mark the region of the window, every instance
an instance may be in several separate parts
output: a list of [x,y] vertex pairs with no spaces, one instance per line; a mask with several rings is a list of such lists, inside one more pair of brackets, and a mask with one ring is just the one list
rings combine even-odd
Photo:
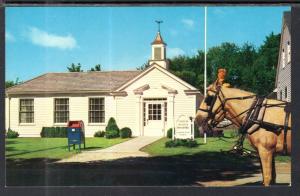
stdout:
[[54,116],[54,122],[57,123],[65,123],[69,121],[69,99],[67,98],[58,98],[56,99],[55,99]]
[[288,95],[287,89],[287,85],[285,88],[285,100],[287,100],[287,93]]
[[161,120],[161,104],[148,104],[148,119],[151,120]]
[[34,100],[32,99],[20,99],[19,117],[19,122],[22,123],[34,123]]
[[285,62],[286,64],[285,59],[285,52],[283,48],[281,57],[282,59],[282,68],[285,68],[285,64],[286,66]]
[[104,98],[90,98],[89,101],[89,123],[104,123],[105,121],[105,109]]
[[287,43],[287,62],[290,63],[291,61],[291,45],[289,41]]
[[167,102],[164,102],[164,120],[166,123],[167,119]]
[[161,48],[157,48],[159,47],[155,48],[154,49],[154,59],[157,60],[161,60],[162,59],[161,56]]
[[146,104],[144,101],[143,106],[143,124],[145,127],[146,123]]
[[282,90],[280,90],[280,93],[279,100],[282,100]]

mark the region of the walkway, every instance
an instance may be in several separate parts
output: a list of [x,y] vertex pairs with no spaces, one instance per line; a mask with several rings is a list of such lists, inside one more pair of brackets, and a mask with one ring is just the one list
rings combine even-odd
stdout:
[[87,162],[103,160],[109,160],[122,158],[131,157],[145,157],[149,156],[147,153],[140,151],[141,148],[147,145],[152,143],[157,140],[161,138],[162,137],[156,137],[140,136],[119,144],[112,146],[111,147],[99,150],[85,151],[79,154],[66,159],[63,159],[57,162],[63,163],[61,162]]

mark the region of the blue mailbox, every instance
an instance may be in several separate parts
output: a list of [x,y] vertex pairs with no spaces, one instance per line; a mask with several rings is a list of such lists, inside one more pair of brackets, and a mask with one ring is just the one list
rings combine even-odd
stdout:
[[68,149],[70,152],[70,146],[73,145],[73,149],[75,149],[75,146],[76,144],[79,145],[79,149],[81,149],[81,144],[83,143],[85,149],[85,138],[84,125],[83,121],[79,120],[80,121],[69,121],[68,124],[67,132],[68,138]]

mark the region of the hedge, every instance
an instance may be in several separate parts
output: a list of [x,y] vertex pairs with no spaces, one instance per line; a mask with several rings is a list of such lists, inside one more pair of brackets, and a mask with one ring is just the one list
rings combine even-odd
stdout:
[[166,142],[165,145],[165,147],[169,148],[171,147],[175,147],[182,146],[191,148],[193,147],[197,147],[198,145],[198,144],[195,140],[187,139],[174,139],[176,140],[171,140]]
[[107,132],[106,130],[105,137],[108,139],[110,139],[119,137],[119,132],[115,130],[108,130]]
[[120,132],[120,137],[123,138],[130,138],[132,136],[132,132],[130,128],[126,127],[125,127],[121,129]]
[[104,137],[105,135],[105,131],[98,131],[94,133],[94,137]]
[[19,137],[19,133],[10,129],[6,132],[6,138],[15,138]]
[[66,138],[67,136],[67,127],[43,127],[41,133],[40,132],[41,137],[52,138]]

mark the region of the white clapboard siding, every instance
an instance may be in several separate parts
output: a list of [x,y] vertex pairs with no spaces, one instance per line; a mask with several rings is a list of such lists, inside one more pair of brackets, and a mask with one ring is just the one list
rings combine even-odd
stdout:
[[[67,96],[62,95],[56,98],[69,98],[69,110],[70,120],[83,120],[85,125],[85,132],[87,137],[92,137],[96,131],[102,130],[104,131],[110,117],[114,117],[119,127],[120,128],[127,127],[131,128],[133,136],[140,136],[143,132],[143,98],[167,98],[168,112],[167,121],[165,125],[165,130],[173,126],[173,110],[175,119],[177,119],[180,115],[195,116],[197,105],[199,101],[196,95],[186,95],[184,90],[191,90],[190,86],[183,83],[179,80],[171,77],[163,71],[155,68],[129,85],[121,91],[126,91],[127,96],[112,96],[108,95],[102,96],[77,95]],[[26,98],[34,98],[34,123],[30,124],[19,124],[19,98],[12,97],[10,103],[10,115],[8,113],[8,99],[6,99],[6,128],[8,128],[8,117],[10,116],[10,127],[11,129],[19,132],[21,137],[39,137],[42,127],[62,126],[66,126],[66,123],[58,124],[54,124],[54,96],[48,97],[23,97]],[[89,123],[89,97],[105,97],[105,123]],[[135,95],[134,90],[148,84],[150,88],[144,91],[142,95]],[[177,90],[177,94],[173,95],[169,94],[169,92],[161,86]],[[174,95],[174,109],[172,103],[173,97]]]

